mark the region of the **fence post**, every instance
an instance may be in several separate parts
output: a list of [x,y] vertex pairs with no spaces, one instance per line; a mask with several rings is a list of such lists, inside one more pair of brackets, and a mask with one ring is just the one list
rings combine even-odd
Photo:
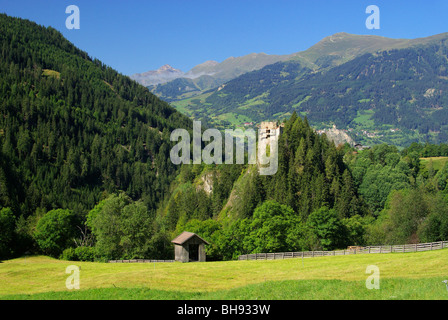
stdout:
[[433,245],[432,241],[430,245],[430,250],[432,250],[433,246]]

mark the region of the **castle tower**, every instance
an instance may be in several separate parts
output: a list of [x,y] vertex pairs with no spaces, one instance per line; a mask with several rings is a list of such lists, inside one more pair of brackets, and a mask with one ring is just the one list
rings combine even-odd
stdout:
[[[281,133],[282,133],[283,126],[279,125],[277,121],[272,122],[261,122],[258,129],[258,149],[257,162],[260,171],[260,167],[266,165],[266,161],[270,162],[273,158],[277,162],[277,154],[272,154],[272,152],[277,152],[278,141]],[[272,147],[275,145],[275,148]]]

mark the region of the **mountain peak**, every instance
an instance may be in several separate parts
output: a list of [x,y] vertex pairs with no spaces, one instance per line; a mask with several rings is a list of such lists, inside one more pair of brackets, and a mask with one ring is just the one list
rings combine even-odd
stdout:
[[326,38],[332,38],[341,39],[347,37],[352,36],[354,35],[344,32],[340,32],[336,33]]
[[344,40],[353,40],[365,38],[367,38],[370,36],[357,35],[351,34],[344,32],[339,32],[332,35],[328,36],[324,38],[319,42],[316,44],[323,43],[329,43],[327,42],[333,43]]
[[181,70],[173,68],[173,67],[168,64],[166,64],[164,65],[157,70],[155,71],[160,72],[182,72]]
[[158,84],[167,82],[176,78],[183,76],[185,74],[180,70],[174,68],[168,64],[165,64],[158,69],[149,71],[142,73],[138,73],[131,76],[130,77],[140,83],[146,86]]
[[335,36],[347,36],[351,35],[351,34],[344,32],[339,32],[332,35]]

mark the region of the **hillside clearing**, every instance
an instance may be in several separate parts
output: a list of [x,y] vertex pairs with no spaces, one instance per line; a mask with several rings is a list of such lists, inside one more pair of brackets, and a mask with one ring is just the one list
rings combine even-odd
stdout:
[[439,170],[443,169],[446,164],[447,162],[448,164],[448,157],[428,157],[424,158],[420,158],[422,165],[423,165],[427,168],[429,168],[431,162],[434,170]]

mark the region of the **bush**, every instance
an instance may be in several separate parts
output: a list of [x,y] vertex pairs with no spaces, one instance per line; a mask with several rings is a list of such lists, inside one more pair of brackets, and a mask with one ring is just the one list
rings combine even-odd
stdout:
[[90,247],[80,246],[82,247],[77,247],[75,250],[76,257],[77,257],[79,261],[86,261],[93,262],[95,259],[95,254],[96,252],[95,247]]
[[63,260],[74,261],[78,261],[78,259],[74,248],[68,248],[64,250],[60,256],[59,259]]
[[60,256],[61,261],[62,260],[75,261],[84,261],[93,262],[95,259],[95,252],[96,252],[94,247],[90,247],[80,246],[82,247],[72,248],[68,248],[64,250]]

